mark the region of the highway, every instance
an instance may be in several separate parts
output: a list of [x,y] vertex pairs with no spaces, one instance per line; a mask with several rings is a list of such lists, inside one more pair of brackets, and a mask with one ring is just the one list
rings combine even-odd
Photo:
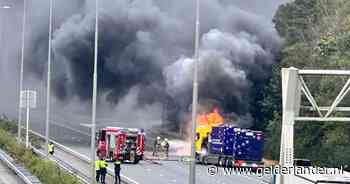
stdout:
[[[188,183],[189,166],[182,162],[174,161],[159,161],[147,160],[147,158],[150,158],[150,153],[146,152],[146,160],[145,160],[136,165],[130,164],[123,164],[121,174],[130,181],[131,180],[133,184],[152,184],[156,183],[163,184],[183,184]],[[259,177],[255,175],[243,175],[239,174],[225,175],[222,172],[214,176],[208,175],[208,166],[202,165],[197,165],[196,176],[197,183],[204,184],[266,184],[271,183],[270,177]],[[90,174],[90,167],[85,161],[80,160],[64,151],[60,150],[56,146],[55,156],[59,159],[72,165],[70,166],[80,171],[89,177]],[[89,146],[76,142],[75,144],[73,140],[66,143],[63,142],[63,145],[89,158],[90,149]],[[54,136],[53,140],[61,140],[55,137]],[[112,164],[108,167],[113,170]],[[59,126],[54,129],[58,131]],[[107,179],[111,182],[112,179]]]
[[[145,160],[136,165],[130,164],[122,164],[122,175],[135,181],[135,184],[151,184],[155,183],[168,184],[181,184],[188,183],[188,167],[185,163],[174,161],[159,161]],[[224,176],[223,172],[215,176],[209,175],[207,171],[209,166],[197,165],[197,183],[204,184],[260,184],[269,183],[269,178],[261,178],[257,176],[249,175],[251,176],[243,175],[239,175],[235,174],[228,176]],[[72,166],[88,175],[89,170],[89,166],[87,164],[77,160],[76,158],[68,155],[64,152],[56,149],[57,150],[55,156],[69,163],[72,163]],[[89,148],[87,147],[75,146],[77,147],[71,146],[72,149],[84,155],[89,156],[87,153],[89,153]],[[113,170],[112,164],[108,167]]]
[[0,160],[0,184],[24,184],[24,182],[11,170],[2,162]]
[[[188,183],[189,166],[184,163],[176,161],[155,161],[145,160],[136,165],[130,164],[123,164],[121,173],[135,184],[152,184],[156,183],[163,184],[183,184]],[[253,175],[243,175],[233,174],[228,176],[221,173],[214,176],[209,175],[207,171],[209,166],[197,165],[196,170],[197,175],[196,177],[197,183],[204,184],[266,184],[271,182],[270,177],[260,177]],[[74,168],[89,176],[90,174],[90,169],[88,164],[61,150],[56,147],[55,156],[59,159],[69,164]],[[90,151],[89,146],[80,142],[75,140],[72,140],[68,142],[58,142],[89,158]],[[55,132],[66,132],[65,137],[69,137],[72,129],[69,131],[58,130],[66,128],[63,126],[55,126]],[[31,127],[36,131],[43,135],[43,129],[38,127],[39,123],[33,123]],[[62,141],[62,135],[56,135],[58,134],[50,136],[54,140],[58,140]],[[81,132],[76,132],[74,137],[80,137]],[[112,179],[110,177],[107,182],[110,183]],[[112,164],[108,167],[113,170]],[[85,137],[83,134],[81,137]],[[148,153],[146,153],[146,159]],[[87,143],[89,140],[86,140]]]

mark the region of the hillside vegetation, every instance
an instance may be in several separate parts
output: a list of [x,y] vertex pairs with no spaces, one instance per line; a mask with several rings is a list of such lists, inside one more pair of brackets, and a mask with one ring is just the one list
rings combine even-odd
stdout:
[[[265,154],[268,158],[279,159],[279,152],[281,125],[281,86],[280,71],[282,67],[295,67],[301,69],[350,69],[350,1],[346,0],[297,0],[287,4],[281,5],[273,18],[277,31],[284,40],[284,46],[280,57],[281,61],[273,67],[273,76],[265,91],[265,99],[261,102],[265,116],[264,123],[264,128],[267,133],[267,138]],[[320,166],[345,166],[350,163],[350,123],[328,122],[319,123],[315,122],[298,122],[295,127],[295,157],[300,158],[306,158],[310,159]],[[335,98],[348,78],[342,77],[306,77],[305,79],[315,99],[320,106],[329,106]],[[343,106],[350,106],[349,94],[344,100]],[[303,96],[302,101],[302,105],[309,105]],[[305,115],[316,115],[316,113],[305,112],[301,111]],[[335,115],[343,115],[339,113]]]
[[[33,175],[37,176],[42,183],[47,184],[80,184],[79,179],[71,175],[65,171],[61,170],[54,162],[41,158],[30,150],[25,148],[24,144],[18,144],[15,138],[13,133],[15,133],[17,128],[15,122],[11,122],[6,120],[0,120],[0,148],[7,152],[9,154],[19,163],[23,164]],[[34,137],[30,139],[36,141]]]

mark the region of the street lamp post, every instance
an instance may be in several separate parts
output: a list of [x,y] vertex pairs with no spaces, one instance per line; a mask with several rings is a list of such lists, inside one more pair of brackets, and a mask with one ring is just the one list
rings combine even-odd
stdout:
[[[4,20],[5,20],[3,16],[1,15],[1,19],[0,26],[2,29],[0,31],[0,43],[3,43],[4,41],[4,37],[5,31],[4,26],[5,28],[4,24]],[[0,6],[0,9],[3,10],[9,9],[12,7],[8,5],[2,5],[4,6]],[[1,59],[4,59],[5,57],[4,50],[3,53],[1,53],[2,57],[1,55]],[[2,11],[0,12],[0,13],[4,12]],[[3,50],[5,49],[1,49]]]
[[22,100],[21,93],[23,89],[23,81],[24,63],[24,55],[25,37],[25,32],[26,14],[26,1],[28,0],[23,0],[23,10],[22,29],[22,38],[21,53],[20,72],[20,78],[19,91],[19,95],[18,114],[18,142],[22,141],[21,140],[21,132],[22,110],[21,106]]
[[46,107],[46,119],[45,140],[46,146],[45,144],[46,156],[50,155],[49,154],[48,152],[49,136],[49,130],[50,126],[49,122],[50,118],[50,97],[51,79],[51,62],[52,56],[51,58],[52,46],[52,18],[53,4],[53,0],[50,0],[49,5],[49,34],[48,53],[48,57],[47,76],[47,80]]
[[192,112],[192,124],[191,145],[191,158],[190,166],[189,171],[190,169],[189,178],[189,184],[195,184],[196,180],[195,181],[196,176],[195,167],[195,153],[196,155],[195,149],[195,145],[196,125],[197,113],[198,93],[198,73],[199,53],[199,44],[200,24],[199,20],[200,12],[200,7],[199,0],[196,0],[196,10],[195,41],[195,47],[194,66],[194,70],[193,87],[193,91]]
[[95,183],[95,142],[96,122],[96,111],[97,91],[97,71],[98,51],[98,21],[99,5],[98,0],[95,0],[95,34],[94,53],[94,60],[93,79],[93,88],[92,107],[92,115],[91,134],[91,164],[91,183]]

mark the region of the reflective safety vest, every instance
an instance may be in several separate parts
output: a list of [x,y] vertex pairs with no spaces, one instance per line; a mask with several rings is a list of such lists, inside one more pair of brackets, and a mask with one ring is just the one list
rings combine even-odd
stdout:
[[95,163],[95,167],[96,171],[100,170],[100,164],[101,166],[100,162],[102,162],[100,160],[96,160]]
[[121,163],[122,162],[118,160],[116,161],[115,162],[116,165],[120,165]]
[[115,173],[119,173],[121,169],[121,161],[118,160],[114,162],[114,163],[115,169],[114,167]]
[[107,164],[105,160],[100,160],[100,168],[102,169],[107,167]]
[[54,150],[54,145],[53,144],[49,144],[48,147],[48,152],[53,152]]

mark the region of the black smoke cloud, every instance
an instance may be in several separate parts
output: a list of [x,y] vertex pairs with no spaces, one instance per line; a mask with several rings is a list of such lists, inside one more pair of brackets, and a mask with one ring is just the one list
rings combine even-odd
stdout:
[[[184,113],[188,112],[191,102],[193,54],[194,22],[194,2],[186,0],[169,1],[159,0],[106,0],[101,2],[99,33],[98,77],[99,83],[99,91],[109,103],[116,105],[132,91],[137,87],[136,105],[147,108],[148,104],[163,104],[168,111],[169,121],[180,121]],[[201,0],[201,46],[199,78],[200,86],[199,92],[200,102],[213,102],[221,107],[224,112],[232,112],[246,120],[251,118],[249,110],[251,97],[250,92],[255,84],[264,83],[268,77],[271,64],[275,62],[275,55],[278,51],[280,42],[275,30],[267,23],[256,15],[242,10],[229,3],[223,3],[219,0]],[[93,59],[94,29],[94,20],[93,1],[81,2],[84,8],[77,8],[76,13],[61,19],[60,25],[54,30],[53,44],[54,66],[53,88],[56,97],[63,101],[67,101],[78,96],[81,101],[87,101],[91,99]],[[31,44],[36,52],[32,55],[31,70],[43,78],[43,65],[47,57],[44,51],[48,48],[42,43],[41,35]]]

